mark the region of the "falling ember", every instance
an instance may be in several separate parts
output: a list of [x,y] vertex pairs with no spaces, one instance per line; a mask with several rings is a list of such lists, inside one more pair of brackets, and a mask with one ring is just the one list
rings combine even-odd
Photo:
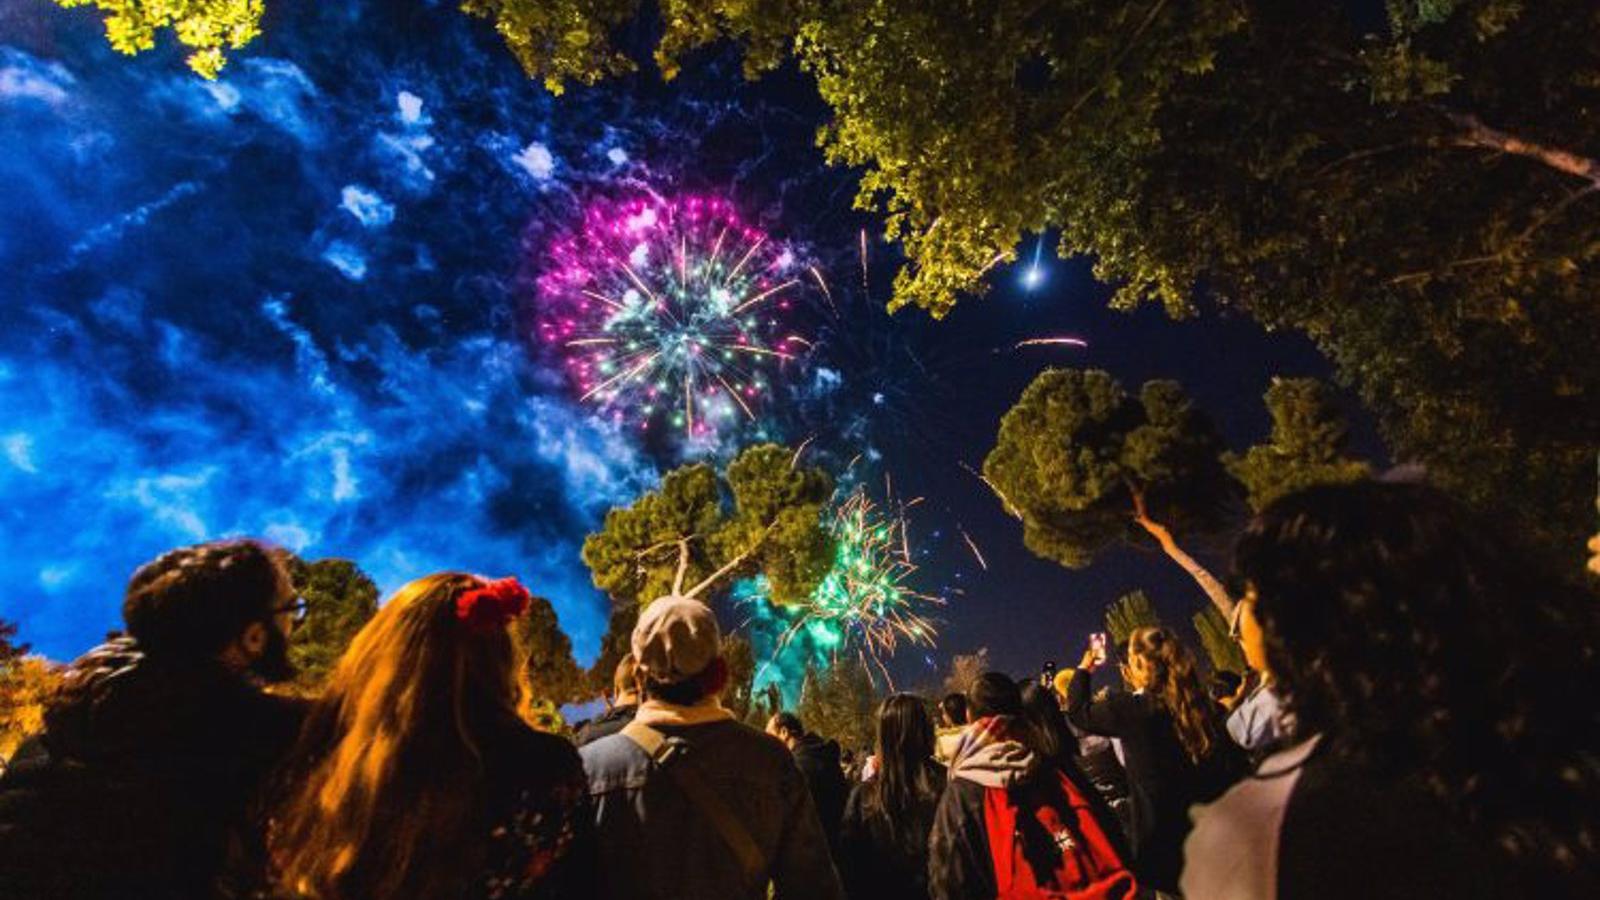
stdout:
[[988,567],[985,559],[975,542],[965,529],[958,524],[957,527],[961,534],[965,542],[973,554],[982,569],[987,572]]
[[597,201],[585,209],[578,225],[551,244],[544,274],[538,279],[539,309],[535,326],[538,341],[563,353],[567,375],[579,396],[616,420],[633,419],[643,431],[659,418],[691,439],[709,437],[734,420],[756,418],[755,399],[768,392],[792,345],[809,345],[784,319],[799,284],[795,251],[741,220],[727,199],[695,196],[666,199],[650,196],[621,202]]
[[1068,346],[1080,348],[1088,348],[1088,342],[1079,338],[1062,336],[1064,337],[1045,337],[1028,339],[1018,342],[1013,349],[1020,349],[1033,346]]

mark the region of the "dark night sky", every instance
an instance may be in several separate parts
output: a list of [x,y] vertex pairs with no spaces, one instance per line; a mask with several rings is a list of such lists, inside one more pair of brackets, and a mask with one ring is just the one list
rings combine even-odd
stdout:
[[[1237,448],[1262,437],[1268,422],[1259,398],[1272,375],[1326,375],[1328,366],[1306,342],[1212,312],[1173,323],[1157,309],[1111,312],[1086,262],[1045,259],[1045,283],[1024,291],[1016,267],[996,271],[989,296],[965,300],[943,323],[911,310],[891,319],[880,310],[895,266],[894,248],[870,241],[871,291],[860,291],[859,232],[880,233],[877,219],[851,209],[855,173],[824,167],[812,137],[825,112],[809,83],[792,70],[746,85],[728,54],[705,54],[672,86],[647,73],[554,99],[526,79],[489,29],[438,3],[271,4],[265,33],[211,86],[193,79],[170,48],[130,60],[108,52],[90,10],[64,12],[32,0],[0,0],[0,540],[0,613],[51,656],[74,656],[115,623],[120,586],[134,565],[170,545],[232,533],[263,534],[313,556],[354,556],[388,589],[437,567],[517,574],[552,597],[583,658],[595,650],[605,603],[590,587],[576,548],[607,506],[630,498],[674,458],[591,420],[525,330],[540,249],[592,197],[638,190],[718,192],[825,268],[845,311],[841,321],[822,314],[815,298],[798,317],[820,348],[788,374],[787,399],[766,409],[772,430],[794,443],[814,433],[823,460],[876,450],[858,477],[927,501],[911,513],[925,591],[957,586],[937,652],[901,654],[893,668],[906,684],[931,683],[951,654],[988,646],[994,661],[1017,672],[1073,656],[1111,599],[1142,586],[1174,624],[1187,618],[1202,596],[1177,568],[1152,551],[1121,550],[1079,573],[1033,557],[987,488],[960,465],[981,466],[1003,412],[1047,364],[1101,366],[1132,388],[1153,376],[1179,379]],[[1065,334],[1086,338],[1089,349],[1011,348],[1023,338]],[[825,395],[806,386],[822,367],[839,372],[843,384]],[[990,564],[980,572],[956,529],[970,532]],[[1208,562],[1223,563],[1227,539],[1193,548]],[[1359,422],[1358,444],[1375,450],[1370,424]]]

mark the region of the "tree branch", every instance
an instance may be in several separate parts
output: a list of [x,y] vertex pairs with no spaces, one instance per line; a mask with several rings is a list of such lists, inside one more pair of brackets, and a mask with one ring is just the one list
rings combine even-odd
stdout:
[[1455,143],[1460,146],[1491,150],[1530,159],[1554,170],[1586,180],[1600,187],[1600,161],[1571,151],[1529,140],[1489,126],[1475,115],[1445,111],[1444,115],[1461,130],[1455,137]]
[[1220,581],[1201,564],[1179,547],[1168,528],[1149,517],[1142,491],[1129,484],[1128,488],[1134,503],[1133,521],[1155,538],[1165,553],[1193,578],[1212,602],[1225,617],[1231,617],[1235,604]]
[[676,595],[692,599],[698,596],[701,592],[724,576],[750,557],[756,550],[760,548],[777,523],[775,518],[772,523],[768,524],[759,537],[748,547],[702,581],[686,592],[675,591]]

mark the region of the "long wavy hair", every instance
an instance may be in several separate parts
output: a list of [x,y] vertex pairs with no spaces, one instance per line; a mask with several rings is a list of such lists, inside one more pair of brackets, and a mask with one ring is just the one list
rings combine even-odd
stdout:
[[1148,668],[1149,678],[1143,689],[1171,716],[1178,740],[1192,761],[1198,762],[1208,756],[1219,738],[1220,730],[1215,706],[1199,677],[1194,656],[1185,644],[1170,630],[1162,627],[1142,627],[1130,633],[1128,645],[1130,655],[1139,657]]
[[878,773],[863,789],[863,805],[869,813],[877,814],[894,829],[896,842],[907,847],[914,847],[925,842],[932,825],[932,810],[940,789],[933,761],[935,741],[933,721],[927,707],[918,696],[898,692],[884,699],[878,708],[876,742]]
[[1235,547],[1235,573],[1256,592],[1255,606],[1275,687],[1301,735],[1323,734],[1327,751],[1383,778],[1414,782],[1504,850],[1537,887],[1529,895],[1590,896],[1600,882],[1600,783],[1596,599],[1542,571],[1462,506],[1425,484],[1362,484],[1308,489],[1275,502],[1254,520]]
[[525,658],[506,629],[474,630],[455,617],[455,600],[462,592],[483,584],[476,576],[441,572],[404,585],[357,635],[336,668],[326,692],[314,706],[285,773],[290,787],[271,821],[269,842],[278,885],[292,895],[326,898],[434,897],[458,894],[481,867],[482,817],[487,800],[484,776],[484,746],[497,730],[518,717],[527,699]]

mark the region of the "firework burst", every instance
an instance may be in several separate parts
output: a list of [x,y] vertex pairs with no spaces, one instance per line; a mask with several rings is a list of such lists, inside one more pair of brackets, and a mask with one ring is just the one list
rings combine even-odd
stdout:
[[712,197],[666,199],[650,196],[619,203],[600,201],[586,209],[579,227],[551,245],[549,265],[538,281],[540,301],[536,326],[541,342],[562,352],[568,376],[583,401],[592,403],[619,423],[633,422],[641,431],[668,426],[690,439],[705,439],[741,417],[755,422],[757,406],[771,389],[774,373],[805,340],[784,331],[784,316],[804,272],[792,250],[741,220],[729,201]]
[[883,659],[894,655],[902,641],[930,648],[935,643],[938,628],[929,616],[931,608],[944,605],[944,599],[918,591],[909,583],[917,570],[902,505],[892,511],[877,505],[859,488],[835,510],[830,529],[836,546],[833,566],[795,614],[778,645],[780,651],[794,636],[804,633],[815,639],[819,632],[836,636],[831,645],[858,653],[864,663],[870,661],[893,687]]

